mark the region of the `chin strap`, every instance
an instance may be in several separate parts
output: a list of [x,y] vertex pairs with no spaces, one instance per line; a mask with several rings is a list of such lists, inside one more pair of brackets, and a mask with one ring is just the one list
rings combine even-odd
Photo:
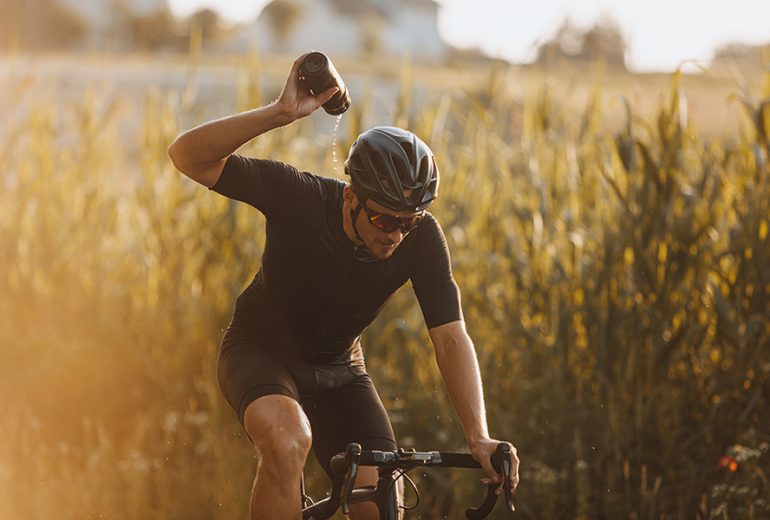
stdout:
[[363,239],[358,232],[356,224],[357,218],[362,208],[360,203],[355,210],[351,209],[350,212],[351,222],[356,238],[363,244],[360,246],[354,246],[354,249],[357,255],[358,261],[369,262],[378,261],[378,259],[371,255],[370,251],[366,247]]
[[[365,244],[364,240],[360,235],[357,229],[356,221],[359,214],[363,207],[359,204],[355,210],[350,209],[350,214],[352,227],[356,237],[362,244]],[[359,249],[361,247],[365,248],[365,245],[360,246],[356,246],[356,249]]]

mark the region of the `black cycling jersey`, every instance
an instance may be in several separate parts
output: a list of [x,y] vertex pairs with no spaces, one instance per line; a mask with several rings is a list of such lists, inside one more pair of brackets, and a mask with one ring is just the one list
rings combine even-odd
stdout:
[[462,319],[459,291],[452,275],[449,254],[442,230],[435,218],[429,213],[403,240],[389,259],[363,258],[343,231],[342,216],[344,182],[304,172],[281,162],[231,155],[213,190],[227,197],[248,203],[266,216],[266,238],[261,267],[254,280],[237,299],[232,325],[249,332],[255,342],[271,348],[288,349],[309,362],[326,362],[343,358],[356,346],[363,330],[371,323],[387,300],[396,290],[409,280],[418,299],[426,323],[429,328]]

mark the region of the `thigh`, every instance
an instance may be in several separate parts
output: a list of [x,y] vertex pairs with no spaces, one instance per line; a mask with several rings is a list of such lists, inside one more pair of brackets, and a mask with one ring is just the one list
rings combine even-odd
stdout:
[[242,425],[244,424],[244,413],[249,404],[261,397],[268,395],[283,395],[298,401],[300,393],[294,376],[286,360],[275,351],[256,342],[245,333],[237,329],[229,328],[225,333],[221,345],[218,358],[218,382],[225,399],[235,412]]
[[313,448],[320,465],[328,472],[329,459],[335,454],[344,451],[349,442],[357,442],[366,450],[395,450],[396,446],[394,433],[387,413],[368,374],[363,373],[344,386],[315,395],[303,395],[303,408],[310,421],[313,433]]

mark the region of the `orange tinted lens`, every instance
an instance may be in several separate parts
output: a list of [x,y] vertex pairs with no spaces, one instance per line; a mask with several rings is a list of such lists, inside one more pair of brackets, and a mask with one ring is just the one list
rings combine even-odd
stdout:
[[397,217],[390,215],[372,212],[369,216],[370,222],[377,228],[389,233],[399,228],[401,224],[401,220]]
[[363,206],[368,219],[375,227],[389,234],[399,228],[403,233],[407,233],[415,227],[423,217],[425,213],[422,213],[408,217],[398,217],[393,215],[381,213]]
[[369,216],[369,221],[379,229],[389,233],[394,231],[400,228],[403,233],[411,231],[419,222],[422,219],[423,215],[417,215],[409,217],[398,217],[391,215],[376,213]]

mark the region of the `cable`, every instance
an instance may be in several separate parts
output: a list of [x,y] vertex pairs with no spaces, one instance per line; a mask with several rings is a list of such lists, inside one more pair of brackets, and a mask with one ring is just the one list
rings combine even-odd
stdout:
[[387,494],[389,495],[392,491],[394,486],[399,479],[403,478],[407,480],[411,486],[415,494],[416,498],[416,502],[412,505],[398,505],[399,508],[406,510],[411,510],[417,508],[420,502],[420,496],[419,491],[416,485],[412,479],[406,474],[408,470],[404,469],[405,470],[399,470],[397,475],[392,481],[388,490]]

